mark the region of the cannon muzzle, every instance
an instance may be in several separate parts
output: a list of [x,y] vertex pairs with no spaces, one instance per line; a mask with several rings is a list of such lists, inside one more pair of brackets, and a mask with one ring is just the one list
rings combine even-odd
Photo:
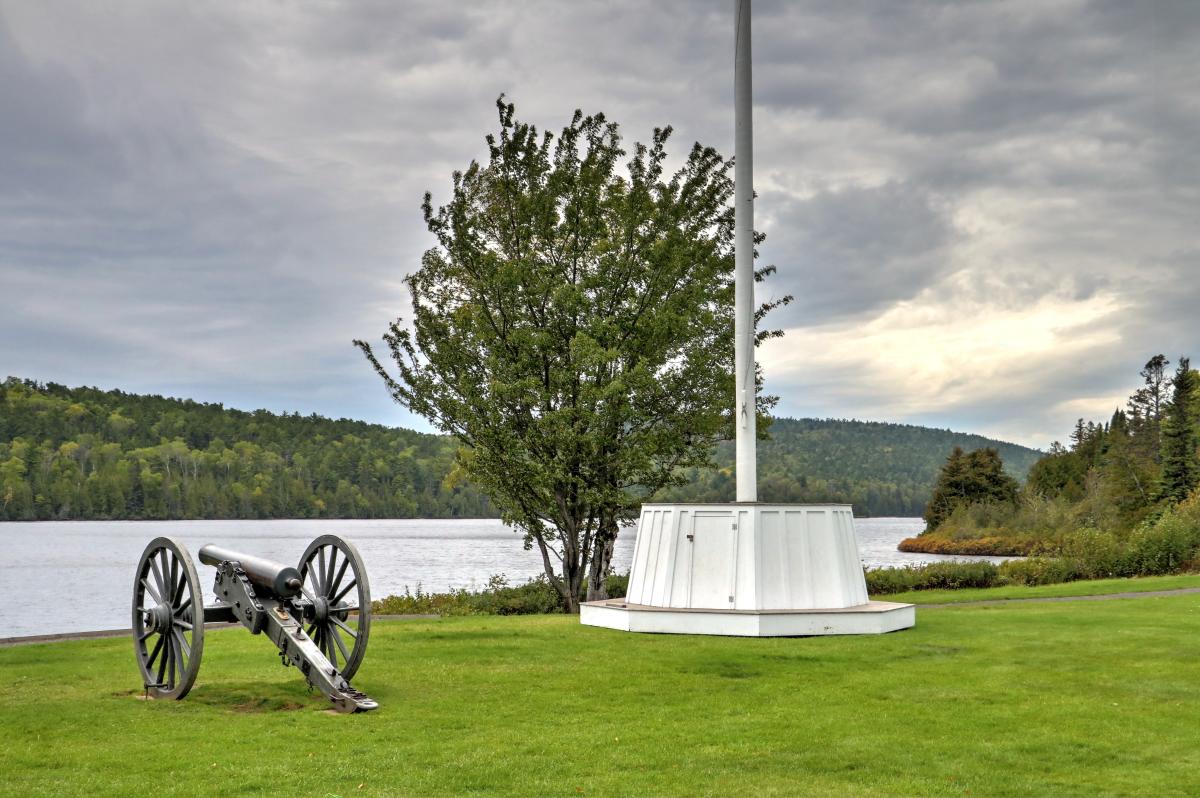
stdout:
[[303,584],[300,572],[297,568],[272,561],[252,555],[245,554],[209,544],[200,549],[199,558],[202,563],[209,565],[216,566],[225,561],[237,562],[253,584],[269,590],[278,597],[289,598],[299,595]]

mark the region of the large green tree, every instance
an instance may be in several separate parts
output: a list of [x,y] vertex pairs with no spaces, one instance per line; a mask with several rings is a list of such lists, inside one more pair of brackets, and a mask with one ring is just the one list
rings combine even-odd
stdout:
[[[733,224],[731,165],[714,149],[695,144],[676,173],[665,175],[669,128],[655,130],[650,144],[623,150],[617,125],[601,115],[576,115],[557,138],[515,119],[513,105],[499,99],[499,133],[487,137],[489,159],[454,174],[449,202],[435,209],[428,193],[423,204],[426,225],[437,241],[406,281],[412,297],[411,328],[398,318],[384,336],[397,372],[394,378],[364,341],[356,341],[398,402],[460,440],[462,470],[540,553],[546,575],[573,612],[586,577],[589,598],[603,597],[604,580],[620,525],[633,519],[643,497],[665,485],[683,482],[685,469],[710,465],[714,443],[732,428]],[[760,306],[758,320],[778,303]],[[760,396],[760,412],[771,403]]]

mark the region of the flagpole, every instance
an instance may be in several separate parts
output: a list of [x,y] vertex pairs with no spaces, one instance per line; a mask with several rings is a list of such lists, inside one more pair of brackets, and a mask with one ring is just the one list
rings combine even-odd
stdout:
[[754,342],[754,266],[752,81],[751,62],[751,0],[736,0],[735,67],[735,339],[736,443],[736,495],[738,503],[757,501],[756,478],[756,396]]

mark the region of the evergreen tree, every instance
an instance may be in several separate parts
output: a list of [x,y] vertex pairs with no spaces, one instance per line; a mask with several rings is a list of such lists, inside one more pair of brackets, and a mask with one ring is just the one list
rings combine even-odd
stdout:
[[931,498],[924,515],[928,531],[936,530],[953,512],[958,506],[975,502],[1014,503],[1017,497],[1019,483],[1004,471],[1002,460],[997,450],[989,447],[966,453],[959,447],[954,447],[940,473]]
[[1163,354],[1157,354],[1150,359],[1139,373],[1143,380],[1143,387],[1139,388],[1128,400],[1128,407],[1132,421],[1132,429],[1143,451],[1157,463],[1161,461],[1161,437],[1162,415],[1169,402],[1169,391],[1172,380],[1166,375],[1170,362]]
[[1139,455],[1133,439],[1128,415],[1119,409],[1114,412],[1104,437],[1101,470],[1106,500],[1130,520],[1136,516],[1139,510],[1147,506],[1152,499],[1154,466],[1153,462]]
[[1189,358],[1181,358],[1172,382],[1173,396],[1166,408],[1165,417],[1162,427],[1162,472],[1159,496],[1173,502],[1183,501],[1200,482],[1200,456],[1197,451],[1197,427],[1199,412],[1196,404],[1200,401],[1197,372],[1190,369]]

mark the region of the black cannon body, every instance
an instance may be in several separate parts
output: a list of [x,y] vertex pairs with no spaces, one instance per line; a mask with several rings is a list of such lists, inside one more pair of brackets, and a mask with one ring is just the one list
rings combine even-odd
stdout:
[[370,625],[370,593],[365,568],[355,546],[337,536],[324,535],[311,542],[296,567],[212,545],[201,547],[200,562],[216,567],[215,605],[203,606],[197,574],[186,548],[168,537],[152,540],[139,561],[134,587],[133,624],[135,651],[149,697],[182,699],[194,684],[203,648],[205,623],[240,622],[254,634],[264,634],[275,644],[284,665],[297,666],[310,686],[321,691],[340,712],[360,712],[376,708],[378,703],[349,685],[365,654]]
[[294,598],[302,593],[302,576],[297,568],[209,544],[200,549],[199,558],[202,564],[218,567],[225,561],[236,562],[246,574],[252,584],[269,591],[278,598]]

